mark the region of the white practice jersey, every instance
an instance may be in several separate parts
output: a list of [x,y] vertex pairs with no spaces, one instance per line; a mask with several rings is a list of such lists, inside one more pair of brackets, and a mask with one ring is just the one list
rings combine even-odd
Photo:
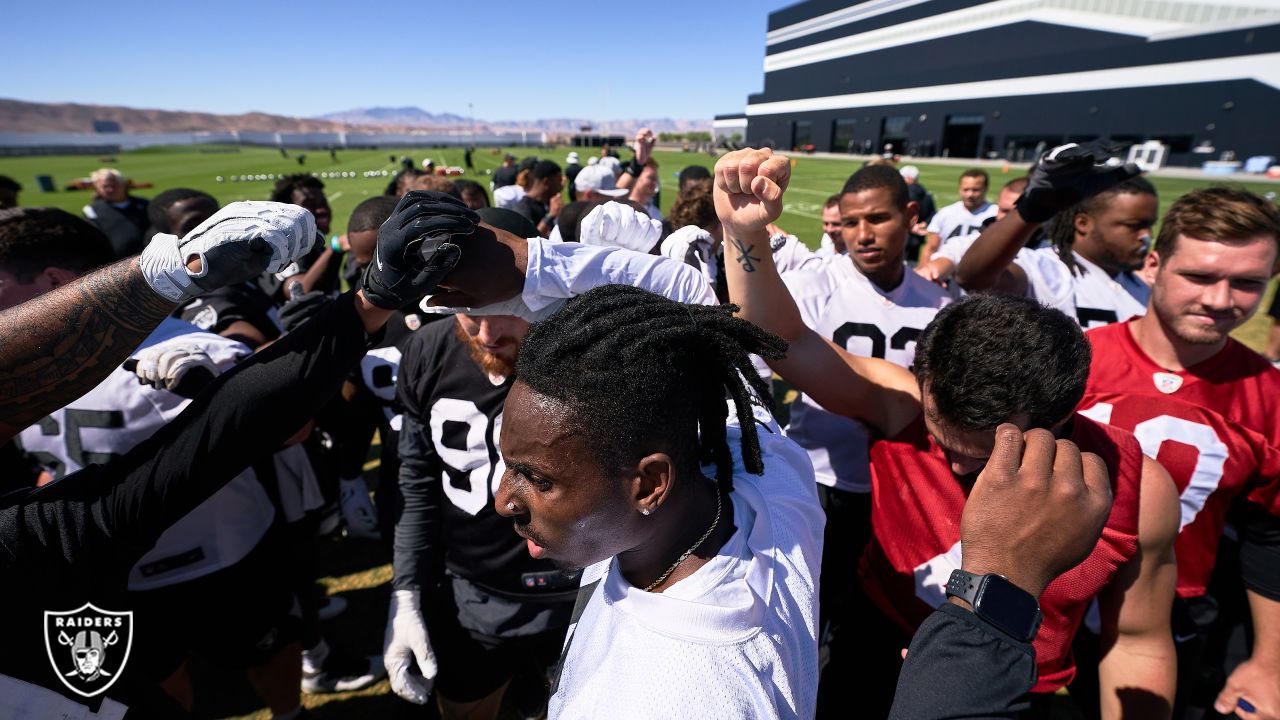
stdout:
[[1113,277],[1077,253],[1073,254],[1080,271],[1072,271],[1059,257],[1055,248],[1020,251],[1013,261],[1026,273],[1028,284],[1028,295],[1051,307],[1055,307],[1077,320],[1083,329],[1109,324],[1145,314],[1150,291],[1149,286],[1132,272],[1125,272]]
[[[885,359],[907,368],[913,365],[916,340],[938,311],[952,300],[948,292],[907,269],[902,282],[892,291],[884,292],[859,272],[851,260],[837,257],[817,268],[784,274],[783,278],[798,306],[803,320],[814,331],[855,355]],[[792,405],[787,435],[809,452],[818,482],[850,492],[870,492],[867,428],[857,420],[828,412],[802,393]]]
[[975,211],[968,210],[960,201],[939,209],[927,226],[928,232],[938,234],[942,246],[954,239],[966,236],[981,230],[985,221],[997,215],[998,207],[993,203],[988,202]]
[[[176,417],[191,402],[184,397],[140,383],[136,374],[117,367],[102,383],[78,399],[20,433],[20,444],[57,477],[76,472],[88,464],[104,463],[127,452]],[[142,590],[174,584],[202,576],[239,562],[258,542],[273,522],[275,510],[253,471],[247,469],[161,535],[156,544],[131,570],[129,589]],[[169,343],[198,344],[224,372],[252,352],[241,343],[199,330],[195,325],[167,317],[138,349]]]
[[726,435],[735,463],[731,501],[736,532],[707,564],[660,593],[649,593],[629,584],[614,558],[585,569],[574,625],[569,629],[560,672],[548,710],[552,720],[611,717],[667,719],[811,718],[815,711],[818,675],[817,632],[817,586],[825,518],[817,500],[812,471],[803,450],[783,437],[772,420],[757,423],[764,465],[763,477],[745,472],[740,455],[740,429],[732,419]]

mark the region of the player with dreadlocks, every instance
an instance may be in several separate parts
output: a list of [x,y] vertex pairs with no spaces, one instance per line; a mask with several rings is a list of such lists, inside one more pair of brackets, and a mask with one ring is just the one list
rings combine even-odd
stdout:
[[531,329],[522,349],[505,407],[501,449],[507,468],[495,497],[495,509],[512,518],[531,555],[571,567],[588,567],[550,706],[551,717],[595,717],[613,714],[702,718],[710,714],[768,718],[812,716],[817,684],[816,584],[824,519],[816,498],[812,470],[803,451],[781,435],[767,412],[769,394],[750,363],[750,353],[776,359],[785,352],[785,342],[732,314],[735,307],[684,305],[639,289],[614,285],[592,289]]
[[[1014,211],[986,229],[963,257],[956,270],[956,279],[967,291],[976,292],[999,288],[1037,299],[1070,315],[1086,329],[1144,314],[1150,293],[1149,285],[1137,274],[1151,245],[1151,229],[1157,219],[1158,201],[1154,186],[1136,174],[1137,167],[1098,165],[1100,182],[1091,183],[1086,175],[1077,195],[1071,198],[1055,195],[1044,184],[1050,175],[1076,171],[1074,160],[1105,160],[1105,149],[1095,144],[1080,146],[1071,143],[1048,152],[1031,171],[1028,184]],[[1047,228],[1054,247],[1019,252],[1041,224],[1052,219]]]

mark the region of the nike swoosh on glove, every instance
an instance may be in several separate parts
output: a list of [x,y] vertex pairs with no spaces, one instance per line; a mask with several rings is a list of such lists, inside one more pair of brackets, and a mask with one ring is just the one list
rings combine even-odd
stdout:
[[[228,204],[182,238],[164,233],[155,235],[140,256],[140,267],[147,282],[158,294],[175,303],[180,303],[219,288],[252,279],[265,271],[278,271],[310,250],[317,240],[314,215],[297,205],[265,201],[242,201]],[[190,272],[186,264],[194,257],[201,258],[201,270],[197,273]]]

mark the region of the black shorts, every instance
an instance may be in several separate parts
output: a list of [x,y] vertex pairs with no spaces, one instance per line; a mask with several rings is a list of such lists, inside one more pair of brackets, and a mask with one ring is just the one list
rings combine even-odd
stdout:
[[282,548],[279,526],[274,526],[240,562],[205,576],[171,586],[129,593],[135,617],[135,636],[129,664],[136,662],[147,676],[159,681],[169,676],[192,651],[222,667],[243,668],[264,663],[286,645],[298,639],[298,620],[292,613],[293,595],[287,575],[281,571],[286,561]]
[[576,593],[521,597],[493,593],[463,579],[452,577],[424,600],[424,617],[440,669],[434,685],[442,697],[457,703],[474,702],[490,695],[515,676],[536,675],[542,680],[559,658]]

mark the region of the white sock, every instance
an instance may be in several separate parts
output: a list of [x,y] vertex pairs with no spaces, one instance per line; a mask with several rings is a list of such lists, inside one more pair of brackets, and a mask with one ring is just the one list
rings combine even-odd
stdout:
[[302,665],[304,673],[313,674],[320,672],[325,661],[329,654],[329,648],[325,640],[321,638],[317,645],[310,649],[304,649],[302,653]]

